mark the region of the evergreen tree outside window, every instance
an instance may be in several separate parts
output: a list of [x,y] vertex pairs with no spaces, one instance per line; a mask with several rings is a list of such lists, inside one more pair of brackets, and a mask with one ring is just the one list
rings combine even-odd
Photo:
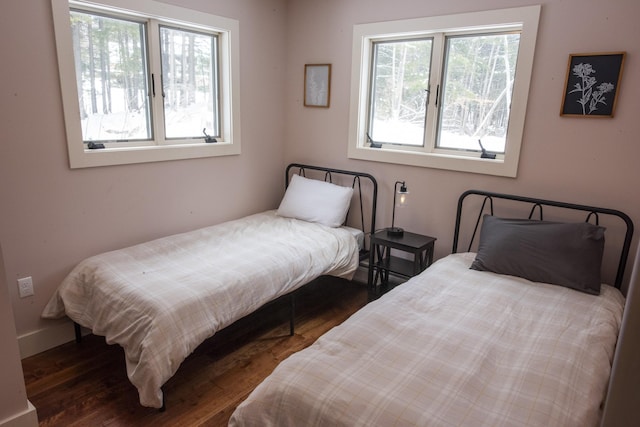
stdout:
[[140,141],[153,139],[147,67],[146,53],[146,27],[143,23],[75,10],[70,13],[73,38],[74,56],[83,139],[86,144],[90,141],[97,142]]
[[164,99],[164,127],[167,138],[202,138],[202,128],[213,137],[219,137],[218,102],[217,55],[217,36],[162,26],[160,26],[160,36],[162,75],[162,95]]
[[119,0],[102,0],[98,3],[72,0],[51,0],[52,6],[70,164],[71,168],[101,166],[240,154],[239,85],[239,23],[235,20],[148,0],[142,2],[134,0],[123,10]]

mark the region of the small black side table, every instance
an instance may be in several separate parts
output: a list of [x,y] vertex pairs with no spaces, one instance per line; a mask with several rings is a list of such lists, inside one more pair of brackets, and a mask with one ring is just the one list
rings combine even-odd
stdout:
[[[376,297],[389,290],[389,278],[390,274],[406,279],[414,276],[422,272],[433,262],[434,248],[436,238],[428,236],[405,231],[401,236],[388,235],[386,230],[382,230],[375,233],[371,238],[371,246],[368,275],[368,284],[371,297]],[[413,254],[413,260],[391,256],[391,249],[397,250]]]

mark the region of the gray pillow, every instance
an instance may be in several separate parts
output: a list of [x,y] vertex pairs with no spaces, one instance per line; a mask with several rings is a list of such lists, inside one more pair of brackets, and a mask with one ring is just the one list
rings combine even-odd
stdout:
[[475,270],[487,271],[520,277],[533,281],[559,285],[596,295],[600,294],[601,278],[601,265],[604,248],[604,234],[605,228],[588,223],[568,223],[515,219],[506,219],[485,215],[482,223],[479,246],[476,257],[471,266]]

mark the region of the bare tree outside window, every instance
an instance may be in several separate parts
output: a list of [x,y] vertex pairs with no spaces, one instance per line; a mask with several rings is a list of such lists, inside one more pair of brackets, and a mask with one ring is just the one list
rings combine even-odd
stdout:
[[456,36],[447,37],[445,68],[437,145],[443,148],[467,150],[479,150],[478,140],[481,139],[485,149],[495,153],[504,153],[507,134],[520,37],[520,33],[508,33],[504,34]]
[[433,84],[430,80],[433,41],[432,37],[416,39],[383,41],[373,43],[374,56],[369,117],[369,136],[373,142],[411,146],[425,146],[427,106],[430,97],[436,98],[434,105],[437,112],[437,147],[452,150],[479,151],[478,138],[491,152],[504,153],[508,125],[520,36],[519,32],[488,34],[478,34],[446,37],[443,78],[441,84]]

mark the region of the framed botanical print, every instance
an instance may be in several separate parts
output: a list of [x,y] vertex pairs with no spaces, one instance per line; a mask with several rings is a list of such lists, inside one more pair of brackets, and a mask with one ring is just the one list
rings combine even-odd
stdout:
[[570,54],[565,85],[565,90],[560,115],[565,116],[590,117],[613,117],[616,104],[626,52],[614,52],[612,53]]

